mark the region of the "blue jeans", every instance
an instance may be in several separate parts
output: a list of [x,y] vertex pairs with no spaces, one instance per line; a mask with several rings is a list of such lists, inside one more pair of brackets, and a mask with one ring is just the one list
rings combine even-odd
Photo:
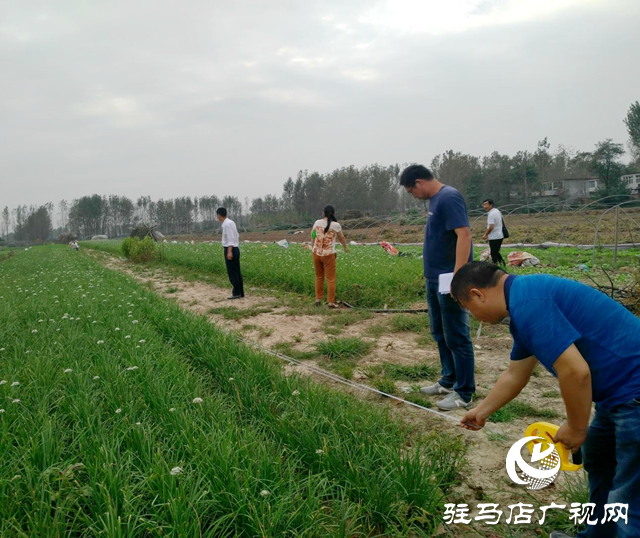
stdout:
[[584,467],[588,474],[590,502],[595,503],[596,509],[591,519],[601,522],[604,515],[604,505],[608,503],[628,503],[628,525],[622,519],[617,523],[608,522],[604,524],[589,525],[577,536],[585,538],[597,538],[612,537],[627,538],[640,536],[640,399],[636,399],[608,410],[596,404],[595,416],[589,428],[587,437],[582,447]]
[[427,282],[426,289],[431,333],[438,346],[442,368],[442,375],[439,382],[443,387],[455,390],[465,402],[469,402],[475,390],[474,365],[474,355],[472,342],[470,337],[469,314],[454,301],[449,294],[439,294],[438,289],[438,283]]

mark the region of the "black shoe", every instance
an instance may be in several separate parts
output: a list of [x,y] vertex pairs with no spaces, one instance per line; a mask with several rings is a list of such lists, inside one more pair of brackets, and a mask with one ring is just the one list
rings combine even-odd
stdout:
[[239,299],[243,297],[244,296],[238,295],[233,295],[227,298],[229,300]]

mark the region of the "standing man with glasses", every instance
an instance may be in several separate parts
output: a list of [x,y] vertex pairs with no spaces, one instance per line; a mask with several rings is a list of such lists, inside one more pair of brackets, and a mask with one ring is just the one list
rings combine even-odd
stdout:
[[439,275],[455,272],[474,258],[468,215],[465,202],[459,191],[442,183],[423,165],[411,165],[402,172],[399,183],[416,199],[429,201],[428,217],[426,226],[423,253],[424,275],[427,280],[426,287],[431,333],[438,346],[442,368],[442,376],[436,384],[420,389],[426,395],[445,395],[444,399],[436,403],[443,410],[472,407],[471,399],[475,389],[473,344],[470,337],[469,314],[448,294],[439,293]]
[[492,199],[487,199],[483,201],[482,206],[487,213],[487,229],[484,234],[482,240],[489,240],[490,251],[492,260],[494,264],[498,264],[505,265],[505,261],[501,255],[500,250],[504,237],[502,220],[503,218],[501,212],[495,207]]
[[218,219],[222,224],[222,242],[225,258],[225,262],[229,279],[233,287],[232,294],[228,299],[230,300],[242,298],[244,297],[243,281],[240,266],[239,236],[236,225],[231,219],[227,218],[227,210],[223,206],[217,209],[216,215]]

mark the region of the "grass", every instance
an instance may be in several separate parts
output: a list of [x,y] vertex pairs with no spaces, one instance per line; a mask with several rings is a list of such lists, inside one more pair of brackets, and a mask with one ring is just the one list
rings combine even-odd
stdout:
[[226,306],[224,307],[213,307],[208,310],[208,314],[213,314],[222,315],[224,319],[237,321],[249,317],[253,317],[264,313],[268,313],[273,310],[270,308],[256,306],[244,309],[234,307]]
[[350,359],[359,358],[369,353],[374,344],[365,341],[358,337],[346,337],[344,338],[331,338],[325,341],[319,342],[315,344],[317,351],[322,355],[332,360]]
[[378,338],[384,334],[388,330],[384,325],[374,324],[376,325],[371,325],[365,329],[364,334],[367,336],[374,338]]
[[390,328],[395,332],[415,332],[419,333],[422,332],[429,327],[429,319],[428,314],[423,313],[415,314],[402,313],[400,314],[396,314],[391,317]]
[[402,365],[394,363],[385,363],[383,368],[388,377],[395,380],[405,380],[409,381],[433,379],[439,375],[439,370],[435,367],[429,364],[423,363],[412,365]]
[[373,387],[380,391],[391,395],[395,395],[397,391],[395,383],[392,379],[386,377],[382,377],[377,379],[372,382]]
[[493,422],[510,422],[518,418],[523,418],[528,417],[554,419],[559,417],[558,412],[552,409],[538,409],[527,403],[516,400],[513,400],[494,413],[489,419]]
[[342,312],[332,313],[326,317],[322,327],[325,334],[334,335],[341,334],[346,327],[356,324],[364,320],[370,319],[373,315],[372,313],[365,311],[348,311]]
[[[402,247],[407,256],[397,257],[387,255],[381,247],[354,246],[349,254],[338,253],[337,299],[364,308],[382,308],[385,304],[390,308],[409,306],[419,302],[425,304],[425,291],[422,273],[421,247]],[[314,274],[309,252],[297,244],[291,244],[287,250],[275,245],[242,244],[242,275],[247,286],[280,290],[303,295],[310,307],[314,291]],[[201,243],[193,244],[163,244],[163,262],[152,262],[151,266],[171,267],[186,280],[204,276],[209,281],[228,288],[225,265],[217,243]],[[541,266],[529,268],[509,268],[510,272],[517,274],[551,274],[588,282],[588,277],[578,267],[583,264],[591,265],[592,252],[573,248],[552,248],[548,249],[526,249],[541,260]],[[597,250],[596,266],[588,274],[602,281],[608,280],[596,267],[605,267],[614,270],[631,267],[638,267],[637,250],[618,251],[618,262],[613,264],[613,252],[606,250]],[[120,241],[115,241],[81,242],[83,248],[96,249],[120,256]],[[630,270],[620,270],[614,276],[619,284],[631,282],[632,277]],[[482,249],[476,247],[473,258],[478,259]],[[504,248],[503,256],[516,249]]]
[[415,403],[424,407],[429,408],[433,407],[433,403],[428,397],[419,392],[412,392],[405,395],[404,399],[410,402]]
[[270,347],[274,350],[290,357],[301,361],[306,360],[317,358],[319,356],[317,351],[301,351],[294,348],[294,344],[291,342],[277,342]]
[[561,397],[561,393],[559,391],[555,390],[549,390],[551,391],[546,391],[541,394],[542,397],[547,398],[557,398]]
[[321,536],[432,536],[439,524],[447,488],[456,479],[464,448],[461,441],[449,436],[423,438],[411,432],[411,448],[407,448],[409,428],[391,420],[383,411],[295,375],[284,375],[281,363],[242,345],[207,321],[150,292],[133,280],[59,246],[24,250],[0,266],[0,319],[2,323],[0,377],[10,382],[0,386],[0,400],[5,411],[0,416],[0,450],[4,456],[0,474],[0,536]]
[[171,294],[175,293],[179,291],[181,291],[181,289],[177,287],[172,286],[168,288],[167,288],[166,292],[167,294]]

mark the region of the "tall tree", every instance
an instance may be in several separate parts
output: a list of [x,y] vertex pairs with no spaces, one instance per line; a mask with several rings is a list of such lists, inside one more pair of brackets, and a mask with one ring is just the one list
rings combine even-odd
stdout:
[[8,240],[10,223],[10,212],[8,206],[5,206],[5,207],[2,212],[2,221],[4,236],[5,240]]
[[282,211],[289,213],[294,210],[293,209],[294,192],[295,188],[294,183],[291,177],[289,177],[283,186],[283,192],[281,201],[282,205]]
[[621,177],[624,167],[620,160],[624,153],[623,144],[615,143],[610,139],[608,139],[595,145],[597,149],[593,152],[591,162],[591,169],[601,181],[601,191],[610,194],[619,194],[621,191],[622,184]]
[[297,202],[296,209],[298,210],[298,214],[308,219],[313,219],[317,218],[321,215],[322,209],[326,203],[323,198],[325,187],[325,180],[323,176],[317,172],[313,172],[304,178],[304,185],[301,185],[300,192],[300,198]]
[[16,229],[16,239],[22,241],[45,241],[50,237],[52,229],[51,213],[53,206],[49,203],[37,208],[31,207],[26,217],[21,226]]
[[637,100],[635,103],[631,104],[626,117],[623,121],[626,125],[629,136],[629,145],[633,155],[635,158],[640,160],[640,104]]

